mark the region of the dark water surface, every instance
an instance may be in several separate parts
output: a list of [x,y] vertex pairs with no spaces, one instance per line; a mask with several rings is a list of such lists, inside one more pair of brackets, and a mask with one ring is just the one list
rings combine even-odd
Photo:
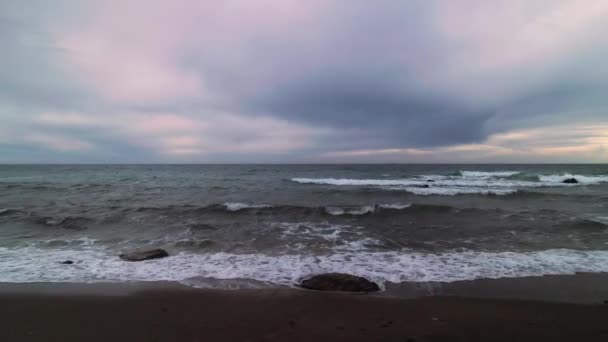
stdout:
[[[440,281],[608,271],[608,165],[103,165],[40,165],[36,166],[0,165],[0,282],[42,281],[96,282],[100,281],[175,280],[196,286],[253,286],[273,284],[289,285],[306,275],[327,271],[339,271],[360,274],[381,282]],[[166,248],[172,256],[166,259],[137,263],[123,262],[115,256],[122,251],[149,247]],[[576,178],[577,184],[562,183],[568,178]],[[59,264],[67,259],[75,261],[73,265]]]

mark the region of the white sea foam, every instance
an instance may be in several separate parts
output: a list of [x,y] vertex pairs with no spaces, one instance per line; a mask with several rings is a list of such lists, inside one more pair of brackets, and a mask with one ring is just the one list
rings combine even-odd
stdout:
[[271,205],[267,204],[253,204],[234,202],[227,202],[229,203],[224,203],[224,205],[228,211],[237,211],[245,209],[260,209],[273,207]]
[[377,206],[383,209],[385,209],[402,210],[411,207],[411,204],[393,203],[391,204],[380,204]]
[[608,216],[595,216],[597,217],[592,217],[591,220],[596,222],[608,225]]
[[608,176],[591,176],[567,174],[557,175],[539,175],[537,181],[508,178],[521,173],[517,171],[460,171],[460,175],[421,175],[408,178],[394,179],[361,179],[339,178],[293,178],[292,181],[303,184],[311,184],[341,186],[357,186],[376,187],[382,189],[406,191],[418,195],[447,195],[451,196],[465,194],[500,195],[512,194],[522,189],[550,187],[566,187],[576,185],[563,183],[564,179],[575,178],[582,184],[595,184],[608,182]]
[[31,247],[41,247],[60,246],[64,245],[77,246],[94,246],[99,240],[86,237],[81,238],[71,239],[54,239],[35,241],[28,242],[27,245]]
[[374,186],[409,185],[421,185],[426,183],[426,181],[418,179],[347,179],[339,178],[341,179],[333,178],[292,178],[291,180],[294,182],[305,184],[333,185],[342,186]]
[[507,195],[517,192],[519,188],[543,187],[548,185],[539,182],[486,178],[482,177],[470,178],[452,176],[430,175],[424,175],[419,178],[387,180],[363,179],[335,179],[331,178],[321,179],[305,179],[297,178],[292,180],[297,182],[313,184],[367,186],[377,186],[383,189],[405,191],[418,195],[439,195],[450,196],[464,194],[478,194]]
[[426,175],[419,178],[399,179],[336,179],[332,178],[318,179],[295,178],[291,180],[299,183],[308,184],[347,186],[378,186],[382,187],[391,186],[430,186],[488,186],[493,185],[498,187],[529,186],[543,186],[537,182],[509,180],[465,179],[461,177],[455,177],[432,175]]
[[[281,238],[288,241],[294,239],[295,237],[309,240],[310,239],[321,239],[327,241],[337,241],[347,231],[352,230],[350,225],[332,224],[326,223],[304,222],[296,223],[283,222],[271,225],[282,230]],[[357,231],[360,229],[353,229]]]
[[555,183],[562,184],[564,180],[574,178],[580,183],[585,184],[596,184],[601,183],[608,182],[608,176],[592,176],[578,175],[566,173],[559,175],[541,175],[538,177],[541,182],[550,183]]
[[337,216],[346,215],[363,215],[372,213],[376,210],[375,206],[363,206],[359,207],[325,207],[325,212],[331,215]]
[[[282,223],[275,223],[273,226],[281,229],[282,233],[280,237],[284,240],[291,250],[301,250],[306,248],[302,241],[324,241],[327,246],[323,249],[333,252],[364,252],[369,251],[374,247],[382,245],[381,241],[365,235],[362,227],[340,224],[318,223],[313,222],[291,223],[286,222]],[[323,248],[321,244],[317,244],[319,248]]]
[[460,174],[464,177],[479,177],[483,178],[494,177],[508,177],[516,175],[521,173],[518,171],[494,171],[490,172],[486,171],[460,171]]
[[299,178],[293,178],[292,181],[304,184],[335,185],[338,186],[369,186],[392,187],[400,186],[403,187],[437,187],[441,186],[446,187],[489,187],[502,188],[525,187],[543,187],[548,185],[540,182],[525,181],[517,180],[495,179],[474,178],[470,179],[458,176],[424,175],[418,178],[398,179],[346,179],[324,178],[319,179]]
[[329,206],[324,208],[325,212],[331,215],[337,216],[346,215],[363,215],[373,213],[379,208],[382,209],[403,210],[411,206],[411,204],[392,203],[394,204],[381,204],[356,207],[345,207]]
[[[487,252],[464,251],[429,254],[410,252],[336,252],[326,256],[304,255],[280,255],[214,253],[200,254],[182,253],[161,259],[138,262],[124,262],[105,249],[64,250],[58,249],[53,250],[33,248],[10,249],[0,248],[0,282],[106,282],[129,281],[185,281],[197,277],[221,279],[248,279],[285,285],[293,285],[302,277],[325,272],[344,272],[367,277],[382,284],[386,282],[412,282],[439,281],[447,282],[485,278],[494,278],[536,276],[552,274],[573,274],[577,272],[608,272],[608,251],[582,251],[558,249],[524,253],[510,252],[493,253]],[[76,261],[71,265],[60,264],[66,260]]]
[[474,187],[431,187],[427,188],[413,187],[407,187],[403,188],[391,188],[397,190],[402,190],[418,195],[428,196],[431,195],[438,195],[451,196],[465,194],[500,195],[506,195],[516,193],[517,189],[492,188]]

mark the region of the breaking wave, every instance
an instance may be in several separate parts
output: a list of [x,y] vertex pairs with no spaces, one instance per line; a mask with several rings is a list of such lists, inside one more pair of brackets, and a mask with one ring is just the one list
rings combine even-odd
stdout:
[[491,177],[510,177],[516,175],[521,173],[518,171],[497,171],[493,172],[481,171],[460,171],[460,174],[464,177],[480,177],[484,178]]
[[[590,176],[569,174],[555,175],[523,175],[517,171],[461,171],[455,175],[421,175],[397,179],[363,179],[341,178],[291,178],[292,182],[303,184],[326,185],[332,186],[371,187],[386,190],[395,190],[404,191],[418,195],[437,195],[450,196],[466,194],[497,195],[510,195],[526,189],[557,187],[568,187],[589,184],[598,184],[608,182],[608,176]],[[576,184],[568,184],[563,181],[573,178],[577,180]]]
[[554,184],[561,184],[567,179],[576,179],[578,183],[587,184],[595,184],[604,183],[608,182],[608,176],[594,176],[578,175],[566,173],[560,175],[556,174],[552,175],[539,175],[538,178],[540,182]]
[[497,195],[497,196],[513,194],[519,190],[513,189],[490,189],[474,187],[454,187],[450,188],[432,187],[425,188],[415,187],[407,187],[405,188],[391,188],[397,190],[401,190],[409,192],[418,195],[428,196],[429,195],[438,195],[451,196],[465,194]]
[[234,202],[224,203],[225,208],[229,211],[239,211],[245,209],[260,209],[271,208],[272,206],[268,204],[256,204],[244,203]]
[[[467,250],[430,254],[405,251],[383,252],[352,252],[348,250],[320,257],[312,255],[282,255],[215,253],[192,254],[183,252],[163,259],[132,263],[123,261],[107,250],[99,248],[88,248],[83,250],[26,248],[14,249],[0,248],[0,282],[111,282],[134,281],[181,281],[188,283],[189,279],[199,278],[228,279],[248,279],[280,285],[293,286],[302,277],[325,272],[344,272],[367,277],[381,284],[407,282],[448,282],[486,278],[501,278],[535,276],[559,274],[573,274],[577,272],[608,272],[608,251],[581,251],[565,249],[554,249],[527,253],[509,252],[492,253]],[[69,265],[60,264],[67,260],[73,260],[75,264]]]

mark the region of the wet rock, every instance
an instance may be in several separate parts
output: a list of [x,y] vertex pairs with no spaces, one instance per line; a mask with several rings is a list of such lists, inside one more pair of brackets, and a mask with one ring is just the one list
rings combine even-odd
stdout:
[[419,188],[428,188],[431,186],[428,184],[421,184],[419,185],[412,185],[412,187]]
[[122,260],[129,261],[141,261],[154,259],[163,258],[169,256],[169,255],[165,250],[161,249],[153,249],[149,250],[135,251],[133,252],[120,254],[119,256]]
[[575,178],[570,178],[563,180],[563,183],[570,184],[574,184],[579,183],[577,179]]
[[358,292],[376,292],[380,290],[379,286],[375,283],[361,277],[348,274],[336,273],[328,273],[324,274],[316,275],[310,278],[302,280],[300,284],[300,287],[307,289],[323,291],[335,291]]
[[61,263],[61,264],[68,265],[70,265],[74,263],[72,260],[67,260],[62,262]]

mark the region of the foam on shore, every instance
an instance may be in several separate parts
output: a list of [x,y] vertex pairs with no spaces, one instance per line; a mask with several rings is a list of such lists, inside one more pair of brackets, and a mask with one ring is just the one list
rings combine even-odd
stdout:
[[[344,272],[367,277],[381,284],[408,282],[448,282],[488,278],[510,278],[545,275],[572,274],[579,272],[608,272],[608,251],[583,251],[556,249],[524,253],[516,252],[489,253],[466,250],[432,254],[405,251],[395,252],[355,252],[357,246],[348,246],[341,252],[339,248],[334,252],[324,256],[302,254],[280,255],[217,253],[181,253],[162,259],[139,262],[128,262],[120,260],[116,255],[102,248],[66,249],[43,249],[30,247],[14,249],[0,248],[0,282],[85,282],[162,281],[185,281],[196,278],[231,279],[245,279],[291,286],[303,277],[313,274],[328,272]],[[71,266],[60,263],[67,260],[75,261]]]

